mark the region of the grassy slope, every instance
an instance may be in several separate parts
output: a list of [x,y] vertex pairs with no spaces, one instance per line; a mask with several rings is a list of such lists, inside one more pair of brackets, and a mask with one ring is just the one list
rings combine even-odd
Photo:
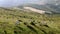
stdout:
[[[0,8],[0,34],[60,34],[60,16],[58,15],[49,15],[51,16],[47,15],[43,15],[33,12],[25,12],[21,10],[9,10]],[[20,20],[20,24],[16,24],[17,19],[18,20]],[[47,23],[44,23],[45,22]]]

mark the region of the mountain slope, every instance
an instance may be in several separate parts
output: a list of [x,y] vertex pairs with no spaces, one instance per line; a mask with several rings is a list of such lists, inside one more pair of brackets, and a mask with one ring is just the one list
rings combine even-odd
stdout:
[[60,15],[59,17],[60,14],[46,15],[47,14],[42,15],[38,13],[32,12],[26,12],[22,10],[13,10],[9,9],[9,10],[4,8],[0,8],[0,34],[60,34]]

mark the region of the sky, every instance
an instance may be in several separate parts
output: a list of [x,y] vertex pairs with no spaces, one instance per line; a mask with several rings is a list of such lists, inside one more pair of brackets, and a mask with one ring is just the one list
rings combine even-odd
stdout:
[[0,0],[0,6],[14,6],[27,3],[36,3],[40,1],[38,0]]
[[0,0],[0,8],[2,6],[3,7],[7,7],[19,5],[28,3],[32,3],[39,4],[43,5],[47,3],[54,3],[55,1],[59,1],[57,0]]

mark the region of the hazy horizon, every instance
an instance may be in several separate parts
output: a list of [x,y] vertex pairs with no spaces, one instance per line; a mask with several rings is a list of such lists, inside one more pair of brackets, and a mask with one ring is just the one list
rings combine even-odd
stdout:
[[60,2],[59,0],[0,0],[0,7],[7,7],[19,5],[29,3],[39,4],[43,5],[47,3],[51,3],[52,4],[56,3],[56,1],[59,1]]
[[36,3],[40,1],[38,0],[0,0],[0,6],[4,7],[9,6],[14,6],[27,3]]

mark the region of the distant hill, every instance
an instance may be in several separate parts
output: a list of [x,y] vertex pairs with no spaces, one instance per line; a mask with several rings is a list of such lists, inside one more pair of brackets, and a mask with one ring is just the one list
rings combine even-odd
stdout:
[[59,5],[57,6],[53,4],[48,4],[44,5],[32,4],[24,4],[26,5],[18,6],[18,9],[20,7],[21,8],[26,7],[30,7],[35,8],[41,10],[47,11],[49,12],[58,13],[56,14],[60,13],[60,9],[59,11],[60,7],[59,9],[60,6]]

